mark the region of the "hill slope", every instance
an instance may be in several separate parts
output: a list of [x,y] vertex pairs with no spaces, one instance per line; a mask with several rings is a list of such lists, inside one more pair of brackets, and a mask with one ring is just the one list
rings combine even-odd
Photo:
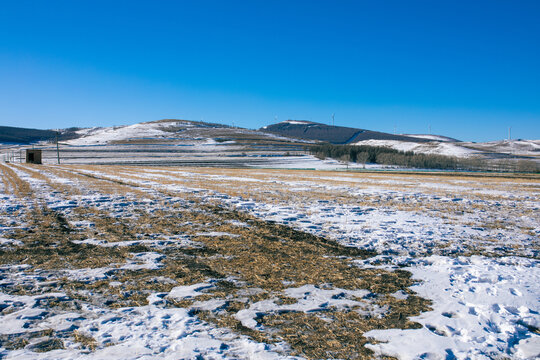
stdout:
[[[324,142],[336,144],[381,146],[403,151],[411,151],[418,154],[430,154],[490,160],[530,160],[540,163],[540,142],[536,140],[518,140],[483,143],[460,142],[450,138],[432,135],[394,135],[386,133],[348,127],[332,126],[306,121],[288,121],[271,125],[259,130],[254,130],[188,120],[165,119],[137,124],[111,127],[75,128],[60,130],[60,155],[62,163],[169,165],[236,167],[255,166],[262,167],[319,168],[330,164],[321,164],[308,153],[309,144]],[[23,149],[30,144],[39,146],[43,151],[44,163],[58,162],[55,143],[56,131],[7,127],[0,127],[0,157],[8,158],[7,152]]]
[[396,135],[380,132],[348,127],[334,126],[308,121],[295,121],[290,120],[263,127],[260,131],[272,133],[290,137],[327,142],[334,144],[348,144],[366,140],[387,140],[406,141],[422,143],[431,141],[431,139],[409,137],[411,136]]
[[78,138],[67,142],[71,145],[92,145],[115,144],[171,144],[183,145],[213,142],[222,143],[234,142],[238,144],[251,144],[284,143],[288,144],[302,142],[306,142],[261,131],[232,127],[226,125],[187,120],[166,119],[157,121],[145,122],[131,125],[99,128],[89,128],[77,130]]
[[[56,131],[14,127],[0,126],[0,143],[29,144],[41,141],[50,141],[56,138]],[[76,138],[78,136],[75,131],[79,129],[76,128],[66,129],[60,130],[59,139],[64,140]]]

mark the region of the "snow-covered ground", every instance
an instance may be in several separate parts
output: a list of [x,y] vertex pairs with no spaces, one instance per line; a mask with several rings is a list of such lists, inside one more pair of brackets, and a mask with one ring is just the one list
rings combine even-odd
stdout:
[[164,138],[171,135],[166,129],[176,126],[188,127],[192,125],[174,121],[176,122],[164,122],[142,123],[126,126],[99,128],[90,128],[78,130],[77,133],[82,137],[75,139],[64,142],[71,145],[87,145],[106,144],[112,141],[147,138]]
[[367,345],[377,353],[393,355],[403,359],[428,358],[456,358],[489,359],[505,357],[520,358],[537,358],[540,354],[540,335],[532,330],[540,327],[538,282],[540,271],[537,260],[515,257],[489,258],[478,256],[452,258],[439,256],[423,258],[422,263],[410,268],[416,278],[423,282],[412,287],[419,295],[433,300],[433,310],[412,319],[424,325],[421,329],[399,330],[374,330],[365,334],[385,342],[375,345]]
[[540,154],[540,140],[508,140],[478,143],[449,141],[448,138],[429,135],[411,135],[409,136],[434,140],[427,143],[420,143],[395,140],[366,140],[355,143],[355,145],[362,145],[387,147],[402,151],[410,151],[418,153],[444,155],[465,158],[476,156],[487,156],[489,157],[505,155],[517,156],[538,157]]
[[[99,238],[100,224],[90,216],[77,217],[77,209],[92,209],[91,214],[107,214],[113,219],[139,219],[144,213],[173,212],[179,207],[188,206],[191,197],[285,225],[350,246],[374,252],[372,256],[353,261],[359,269],[408,270],[417,281],[406,291],[401,290],[391,295],[404,301],[414,293],[431,301],[431,309],[409,319],[420,324],[418,328],[372,330],[362,335],[371,339],[366,347],[374,351],[373,356],[391,355],[403,359],[484,359],[501,358],[534,359],[540,357],[540,264],[539,260],[540,220],[540,181],[535,179],[487,178],[307,171],[176,168],[47,166],[28,168],[9,166],[34,191],[34,197],[21,196],[22,189],[9,180],[0,183],[0,248],[5,252],[24,245],[14,234],[32,227],[25,216],[40,203],[64,216],[72,227],[89,234],[77,243],[110,249],[124,249],[139,245],[146,247],[101,267],[81,267],[60,271],[5,264],[0,269],[1,355],[7,358],[188,358],[244,358],[249,359],[292,358],[288,342],[265,342],[204,320],[188,308],[166,306],[168,298],[177,301],[196,300],[191,309],[219,312],[229,299],[207,298],[218,283],[212,277],[186,285],[172,283],[158,291],[148,292],[146,304],[112,308],[101,302],[81,301],[80,308],[47,304],[71,304],[70,296],[53,285],[62,278],[96,284],[107,280],[111,289],[126,286],[116,275],[126,271],[158,271],[166,266],[166,248],[195,249],[203,247],[201,238],[214,238],[218,241],[236,240],[253,225],[237,220],[226,220],[227,224],[188,224],[180,229],[194,228],[191,233],[172,234],[155,232],[151,229],[134,237],[121,236],[116,240]],[[251,331],[266,331],[257,319],[266,314],[294,312],[323,315],[330,307],[344,312],[353,309],[367,316],[384,317],[388,309],[373,301],[374,294],[365,289],[347,289],[314,283],[299,286],[284,280],[283,296],[292,300],[282,304],[273,297],[255,300],[236,313],[235,319]],[[44,352],[35,352],[54,337],[62,339],[64,347]],[[74,331],[93,340],[92,347],[81,346],[83,340],[65,335]],[[27,343],[17,348],[9,342],[26,332]],[[155,277],[156,284],[166,284],[175,280]],[[98,179],[101,187],[91,186],[88,179]],[[249,288],[251,297],[263,289]]]
[[503,153],[512,155],[529,156],[537,157],[540,156],[540,140],[503,140],[499,141],[495,141],[480,143],[464,143],[463,145],[473,149],[477,149],[482,151]]
[[377,146],[384,147],[389,147],[401,151],[412,151],[416,153],[420,153],[440,155],[460,157],[469,157],[481,154],[480,151],[464,147],[460,143],[452,142],[445,142],[435,141],[427,143],[423,143],[409,142],[397,140],[373,140],[365,140],[355,143],[355,145]]

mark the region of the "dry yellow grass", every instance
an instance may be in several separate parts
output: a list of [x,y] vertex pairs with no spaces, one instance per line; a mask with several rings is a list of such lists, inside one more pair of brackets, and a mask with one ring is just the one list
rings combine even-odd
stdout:
[[[134,201],[151,199],[159,210],[149,211],[142,206],[131,208],[128,217],[112,217],[108,210],[95,207],[75,207],[67,216],[41,205],[26,213],[29,229],[13,231],[13,238],[24,244],[16,248],[0,250],[1,264],[27,264],[47,270],[98,268],[106,267],[114,269],[130,260],[133,253],[153,251],[164,255],[159,269],[117,270],[112,279],[122,285],[110,285],[111,279],[92,281],[76,281],[59,276],[55,289],[67,293],[73,300],[70,304],[50,302],[52,307],[76,308],[78,302],[86,302],[113,308],[145,305],[151,292],[169,292],[174,286],[196,284],[212,279],[217,280],[214,288],[193,299],[168,300],[168,307],[190,307],[202,319],[227,327],[261,341],[286,341],[291,347],[291,353],[310,358],[370,358],[373,353],[363,346],[367,341],[362,334],[372,329],[417,327],[409,318],[429,309],[429,302],[416,296],[409,288],[413,283],[410,272],[359,268],[355,262],[375,254],[342,246],[332,241],[260,219],[226,207],[217,199],[209,201],[193,193],[174,191],[173,185],[253,199],[262,202],[289,205],[295,203],[307,206],[314,201],[327,200],[342,205],[373,207],[432,214],[453,223],[472,213],[490,213],[489,202],[503,199],[489,194],[475,194],[471,196],[487,202],[470,205],[452,202],[438,203],[402,193],[421,187],[423,182],[439,182],[450,185],[465,181],[481,189],[483,183],[492,190],[523,188],[533,196],[537,196],[540,184],[536,179],[511,179],[377,174],[270,170],[190,169],[113,166],[25,166],[16,167],[57,190],[65,197],[90,191],[102,194],[123,195]],[[235,317],[237,312],[263,300],[270,300],[279,305],[298,301],[283,294],[284,289],[303,285],[353,290],[366,289],[373,294],[365,305],[386,309],[381,317],[364,316],[359,308],[340,309],[330,308],[321,313],[287,312],[271,312],[255,319],[265,330],[246,329]],[[143,245],[105,247],[72,242],[92,238],[112,245],[124,241],[146,240],[176,235],[190,236],[199,246],[176,246],[154,247]],[[24,197],[31,193],[29,185],[20,179],[11,168],[1,165],[4,186]],[[384,194],[355,195],[354,191],[376,185],[383,190],[400,190],[400,197]],[[222,300],[227,304],[218,311],[197,311],[197,301]],[[73,339],[90,350],[98,346],[95,340],[82,333],[72,332]],[[421,192],[448,197],[471,195],[444,189],[428,189]],[[512,222],[483,221],[486,228],[500,229],[515,226]],[[483,244],[491,239],[479,238],[469,248],[470,253],[481,253]],[[40,289],[12,287],[5,290],[19,294],[32,293]],[[49,174],[71,180],[73,183],[60,184],[48,178]],[[520,211],[532,216],[528,209],[513,209],[502,206],[495,211],[505,212]],[[83,220],[92,223],[91,228],[77,228],[69,225]],[[400,290],[410,295],[404,301],[388,295]],[[230,234],[220,236],[200,235],[212,232]],[[170,203],[171,198],[182,198],[182,202]],[[237,177],[248,177],[254,180],[242,181]],[[299,186],[284,186],[293,181]],[[246,296],[252,288],[259,291]],[[153,177],[157,173],[168,177]],[[531,232],[531,227],[522,230]]]
[[15,171],[8,166],[0,164],[0,168],[2,171],[2,176],[5,188],[12,192],[12,193],[18,197],[28,197],[32,196],[32,191],[29,184],[21,179],[16,173]]

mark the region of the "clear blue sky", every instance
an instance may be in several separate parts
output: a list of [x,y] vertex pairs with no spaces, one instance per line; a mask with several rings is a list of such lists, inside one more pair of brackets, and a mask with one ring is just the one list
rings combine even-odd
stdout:
[[304,119],[329,123],[334,112],[336,124],[389,132],[412,133],[437,133],[465,140],[484,141],[504,138],[510,125],[513,137],[540,139],[540,1],[497,0],[481,1],[383,1],[99,1],[5,1],[0,1],[0,125],[45,128],[122,125],[164,118],[178,118],[218,122],[253,128],[288,119]]

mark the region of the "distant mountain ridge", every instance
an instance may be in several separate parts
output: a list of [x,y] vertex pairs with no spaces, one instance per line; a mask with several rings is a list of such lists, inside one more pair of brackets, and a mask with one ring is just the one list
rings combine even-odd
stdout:
[[[52,130],[45,130],[26,128],[0,126],[0,143],[29,144],[41,141],[50,141],[56,139],[56,131]],[[63,129],[59,131],[59,140],[73,139],[79,136],[75,133],[79,128],[70,128],[68,129]]]
[[[250,130],[263,133],[281,136],[285,138],[327,142],[334,144],[353,144],[357,142],[368,140],[388,140],[424,143],[436,140],[432,137],[421,135],[397,135],[363,129],[349,127],[335,126],[309,121],[289,120],[266,126],[258,130]],[[104,137],[117,129],[135,128],[143,124],[147,124],[149,128],[148,134],[151,138],[155,133],[151,128],[155,127],[161,131],[174,132],[176,123],[182,128],[219,129],[225,129],[231,132],[249,129],[233,128],[227,125],[197,121],[165,119],[138,124],[104,128],[71,128],[59,130],[59,140],[64,141],[86,137],[92,134],[98,135],[102,132]],[[56,137],[56,131],[36,129],[0,126],[0,143],[30,144],[42,141],[53,141]],[[456,140],[440,136],[438,141],[454,141]]]
[[434,140],[424,138],[400,135],[395,135],[387,133],[355,128],[329,125],[308,121],[289,120],[264,127],[258,130],[289,137],[327,142],[334,144],[350,144],[365,140],[392,140],[413,142],[420,143],[429,142]]
[[[207,157],[212,164],[220,162],[222,156],[232,164],[237,161],[235,157],[249,158],[251,162],[273,156],[288,154],[288,156],[305,154],[310,145],[327,142],[338,145],[353,145],[377,147],[388,147],[400,151],[467,158],[504,159],[527,159],[540,162],[540,140],[508,140],[483,143],[463,142],[445,136],[428,134],[408,135],[397,135],[350,127],[333,126],[309,121],[290,120],[270,125],[258,130],[248,129],[220,124],[177,119],[166,119],[119,126],[83,128],[71,128],[59,130],[59,139],[64,154],[70,153],[74,161],[83,161],[79,154],[105,150],[106,156],[99,161],[91,157],[91,162],[111,163],[117,156],[116,152],[131,149],[127,158],[135,157],[135,151],[150,153],[167,149],[165,153],[178,154],[192,154],[201,153],[189,160],[193,163],[200,163],[200,157]],[[55,147],[56,131],[0,126],[0,148],[22,147],[36,144],[44,149]],[[129,161],[154,163],[149,155],[142,160],[133,159]],[[171,160],[164,156],[162,161],[169,163]],[[183,159],[177,161],[184,162],[188,160]]]

